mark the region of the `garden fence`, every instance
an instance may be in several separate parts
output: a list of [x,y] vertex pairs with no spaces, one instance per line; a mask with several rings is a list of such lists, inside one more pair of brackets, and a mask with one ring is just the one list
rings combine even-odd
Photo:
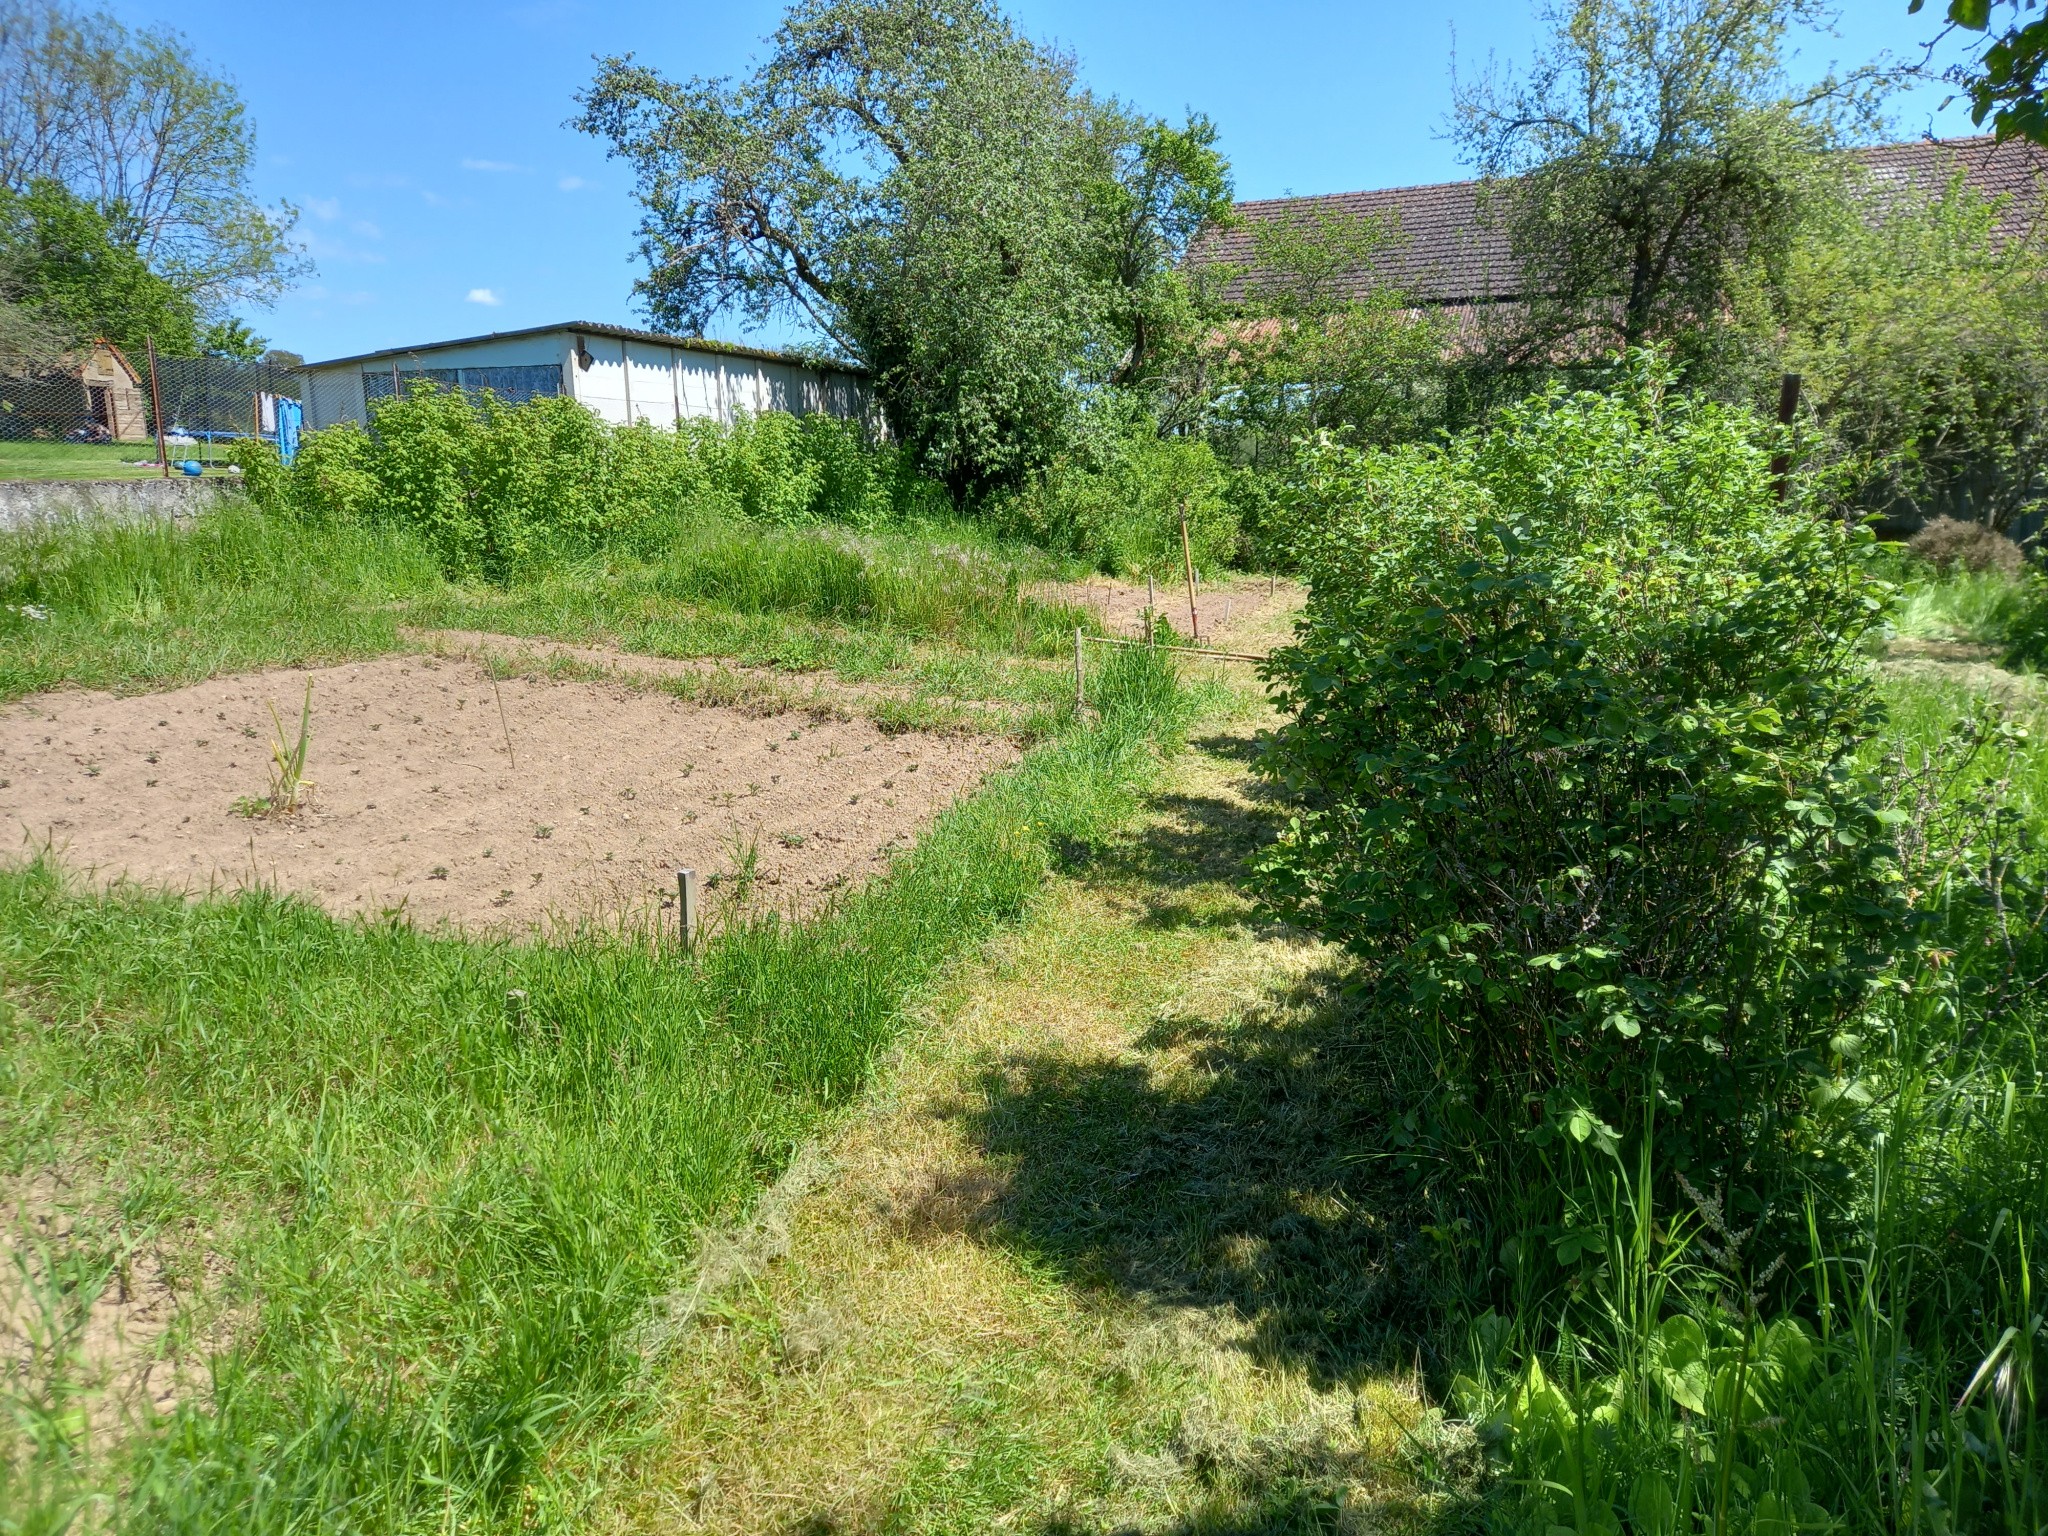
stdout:
[[[131,359],[103,344],[83,354],[52,357],[0,357],[0,440],[87,443],[134,443],[154,457],[160,411],[167,447],[257,437],[276,442],[280,426],[280,402],[302,400],[304,375],[300,369],[221,358],[158,357]],[[292,411],[283,412],[288,435]]]

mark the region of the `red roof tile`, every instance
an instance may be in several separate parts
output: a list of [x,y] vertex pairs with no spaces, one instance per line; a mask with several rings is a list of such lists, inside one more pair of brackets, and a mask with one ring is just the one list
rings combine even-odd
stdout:
[[[1227,265],[1246,270],[1224,283],[1223,296],[1233,303],[1244,297],[1254,263],[1253,230],[1262,223],[1305,219],[1323,211],[1390,218],[1399,232],[1370,267],[1355,271],[1346,285],[1350,297],[1362,297],[1374,287],[1393,284],[1424,304],[1463,305],[1514,298],[1520,292],[1520,274],[1504,232],[1481,216],[1485,183],[1468,181],[1400,188],[1239,202],[1236,227],[1205,234],[1189,257],[1197,265]],[[1851,151],[1881,195],[1887,186],[1936,193],[1959,168],[1972,186],[1985,195],[2011,197],[2000,232],[2013,233],[2042,218],[2048,173],[2048,152],[2021,139],[2001,143],[1988,136],[1872,146]]]

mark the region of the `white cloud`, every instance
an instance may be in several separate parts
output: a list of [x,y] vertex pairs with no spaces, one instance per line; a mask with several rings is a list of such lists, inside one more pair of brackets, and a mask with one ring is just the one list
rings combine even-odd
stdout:
[[493,289],[486,287],[480,287],[469,290],[466,297],[466,302],[492,307],[498,306],[503,302]]
[[351,221],[350,227],[351,231],[361,237],[369,239],[381,239],[381,228],[372,221],[364,220]]
[[459,163],[464,170],[494,173],[520,172],[525,168],[514,163],[484,159],[465,158]]
[[340,217],[341,205],[338,198],[324,198],[310,197],[305,200],[307,210],[323,221],[332,221]]
[[557,182],[558,190],[565,192],[574,192],[588,188],[593,184],[583,178],[573,175],[567,175],[560,178]]
[[423,201],[430,207],[442,208],[455,206],[453,200],[429,189],[422,189],[420,195]]

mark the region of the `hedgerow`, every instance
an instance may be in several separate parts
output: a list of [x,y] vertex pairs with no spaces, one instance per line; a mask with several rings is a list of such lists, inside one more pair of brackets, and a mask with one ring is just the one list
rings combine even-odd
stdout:
[[542,397],[517,406],[422,385],[378,406],[368,429],[349,422],[308,434],[289,469],[260,442],[235,445],[246,491],[266,511],[318,523],[385,525],[406,529],[427,541],[449,575],[507,580],[541,562],[612,548],[648,554],[684,527],[741,518],[781,526],[835,524],[864,528],[935,515],[949,508],[941,487],[917,474],[893,448],[868,442],[861,424],[823,415],[762,414],[727,427],[709,421],[612,426],[566,397]]

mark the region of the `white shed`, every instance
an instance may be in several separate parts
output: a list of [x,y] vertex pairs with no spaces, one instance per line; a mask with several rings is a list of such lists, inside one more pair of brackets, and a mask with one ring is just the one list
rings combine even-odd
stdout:
[[614,425],[640,420],[666,426],[687,418],[708,418],[729,424],[740,414],[824,412],[844,418],[867,419],[872,407],[866,380],[856,371],[811,363],[798,355],[601,324],[572,322],[349,356],[307,365],[304,425],[311,430],[346,420],[367,423],[370,403],[423,379],[472,391],[488,389],[512,404],[541,395],[568,395]]

